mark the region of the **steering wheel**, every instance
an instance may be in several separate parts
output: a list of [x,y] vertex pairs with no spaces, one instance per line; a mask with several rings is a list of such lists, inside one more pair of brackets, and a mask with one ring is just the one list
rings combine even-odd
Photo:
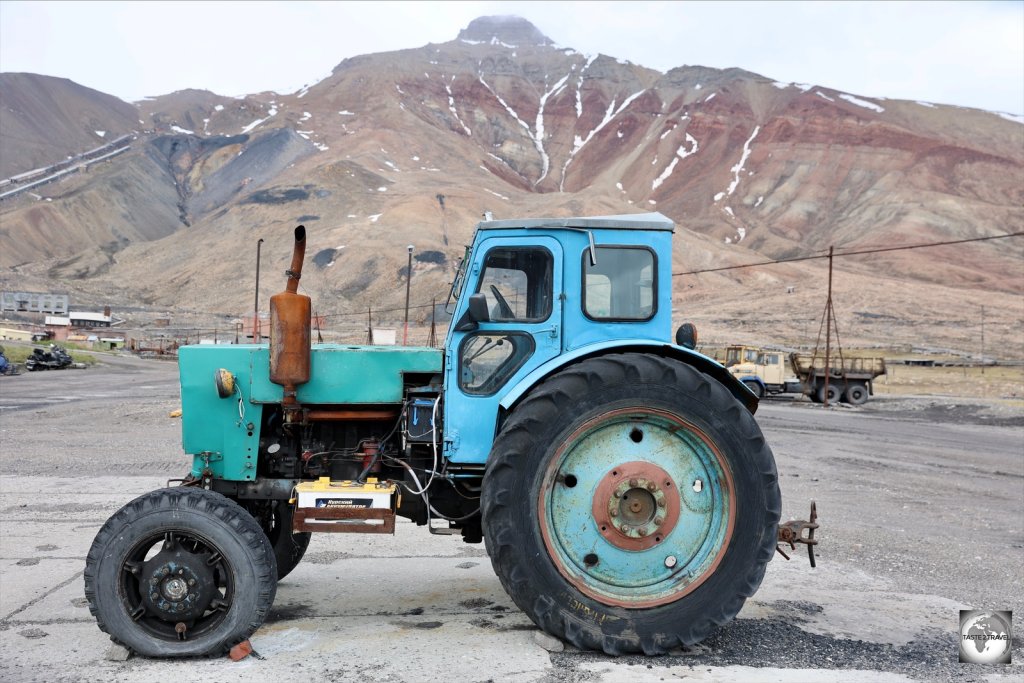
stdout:
[[502,319],[506,319],[510,320],[515,318],[515,314],[511,307],[496,286],[492,284],[490,285],[490,289],[497,302],[499,310],[499,315]]

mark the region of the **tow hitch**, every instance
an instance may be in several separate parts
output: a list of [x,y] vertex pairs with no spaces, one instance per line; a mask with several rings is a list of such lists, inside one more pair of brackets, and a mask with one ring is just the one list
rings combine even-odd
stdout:
[[[819,527],[817,521],[816,503],[811,501],[810,521],[794,520],[780,524],[778,528],[778,542],[788,544],[793,551],[798,543],[807,545],[810,564],[812,568],[817,567],[814,555],[814,547],[819,542],[815,538],[815,532]],[[777,545],[776,549],[787,561],[791,558],[782,548],[781,545]],[[806,535],[803,534],[806,529]]]

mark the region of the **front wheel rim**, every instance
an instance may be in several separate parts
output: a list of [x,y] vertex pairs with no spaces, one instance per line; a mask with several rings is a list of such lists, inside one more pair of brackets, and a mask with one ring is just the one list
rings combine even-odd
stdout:
[[231,607],[234,595],[233,571],[223,553],[211,541],[191,531],[172,529],[150,534],[136,542],[121,562],[118,592],[122,607],[129,618],[151,637],[170,642],[190,641],[215,631],[225,619]]
[[549,555],[560,574],[580,592],[604,604],[633,608],[645,608],[671,603],[693,591],[716,571],[726,553],[736,520],[736,495],[731,470],[717,445],[700,428],[669,412],[650,408],[626,408],[605,413],[588,420],[561,443],[544,472],[538,503],[540,531]]

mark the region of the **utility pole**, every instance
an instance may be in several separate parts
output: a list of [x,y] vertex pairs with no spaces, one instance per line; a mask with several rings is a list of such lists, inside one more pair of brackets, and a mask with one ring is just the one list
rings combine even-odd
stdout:
[[436,300],[432,298],[431,315],[431,324],[427,342],[427,347],[436,347],[437,343],[436,328]]
[[449,243],[448,236],[448,226],[445,203],[445,195],[440,193],[436,194],[442,214],[442,232],[443,242],[446,247]]
[[404,323],[403,346],[408,345],[408,332],[409,310],[410,291],[411,287],[412,263],[412,257],[414,249],[414,245],[407,245],[408,253],[407,284],[405,302],[405,314]]
[[985,375],[985,308],[983,304],[981,307],[981,374]]
[[829,394],[830,358],[831,344],[831,326],[833,312],[832,305],[833,254],[833,247],[830,245],[828,260],[829,260],[828,293],[826,307],[826,314],[827,318],[826,327],[826,344],[824,374],[824,399],[823,404],[825,408],[829,407],[829,402],[828,398]]
[[258,306],[259,294],[260,260],[261,246],[264,240],[260,238],[257,243],[256,278],[254,309],[253,332],[253,343],[260,343],[259,307]]

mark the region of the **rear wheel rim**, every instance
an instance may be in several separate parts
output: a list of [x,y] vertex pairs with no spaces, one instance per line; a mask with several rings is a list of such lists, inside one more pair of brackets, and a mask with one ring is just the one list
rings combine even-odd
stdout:
[[540,488],[539,513],[540,530],[549,555],[559,572],[580,592],[604,604],[644,609],[676,601],[694,590],[715,572],[727,549],[735,523],[736,497],[731,471],[717,445],[701,429],[671,413],[651,408],[626,408],[595,416],[573,432],[551,457]]

